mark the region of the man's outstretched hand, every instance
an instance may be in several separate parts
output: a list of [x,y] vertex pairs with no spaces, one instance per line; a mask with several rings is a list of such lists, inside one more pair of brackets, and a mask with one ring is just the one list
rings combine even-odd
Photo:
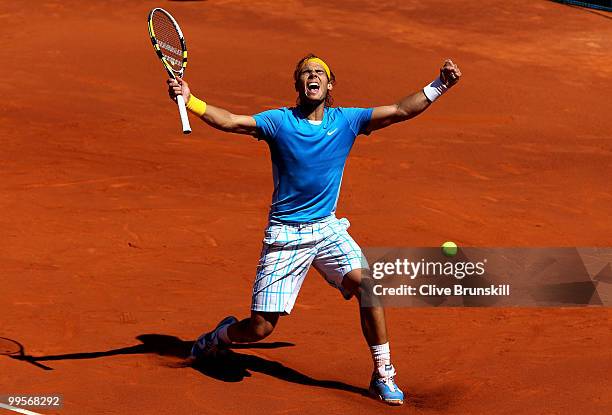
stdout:
[[443,67],[440,70],[440,77],[443,83],[448,87],[450,87],[457,83],[462,75],[462,74],[459,68],[451,59],[447,59],[444,63]]

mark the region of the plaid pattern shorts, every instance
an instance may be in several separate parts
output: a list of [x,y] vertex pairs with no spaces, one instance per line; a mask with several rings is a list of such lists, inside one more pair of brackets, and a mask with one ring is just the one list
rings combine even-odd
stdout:
[[317,269],[330,285],[340,290],[345,298],[349,299],[352,295],[341,286],[344,275],[354,269],[369,268],[360,248],[347,232],[350,222],[346,219],[337,219],[334,215],[317,221],[306,223],[291,223],[269,224],[266,230],[263,245],[253,289],[251,309],[255,311],[290,313],[296,301],[300,288],[311,265]]

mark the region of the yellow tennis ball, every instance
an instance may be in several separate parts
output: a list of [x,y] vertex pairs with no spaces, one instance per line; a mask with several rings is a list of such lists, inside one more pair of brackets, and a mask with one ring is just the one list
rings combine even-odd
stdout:
[[450,241],[446,241],[448,242],[445,242],[441,245],[442,251],[445,256],[452,257],[456,255],[458,250],[457,246],[454,242]]

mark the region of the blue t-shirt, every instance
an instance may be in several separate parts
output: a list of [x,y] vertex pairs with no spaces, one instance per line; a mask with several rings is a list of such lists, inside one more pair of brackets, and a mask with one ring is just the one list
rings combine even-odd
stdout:
[[365,129],[371,118],[372,108],[325,108],[323,119],[320,125],[311,124],[301,113],[298,108],[282,108],[262,112],[254,116],[258,130],[258,138],[265,140],[270,147],[273,169],[274,189],[269,218],[274,222],[307,222],[326,217],[335,212],[340,189],[345,162],[357,135],[366,133]]

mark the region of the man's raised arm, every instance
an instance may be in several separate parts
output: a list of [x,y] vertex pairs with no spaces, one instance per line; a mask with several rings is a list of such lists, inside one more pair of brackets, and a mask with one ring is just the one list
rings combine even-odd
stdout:
[[179,77],[177,80],[171,79],[167,80],[170,98],[174,100],[177,96],[182,94],[187,104],[187,107],[190,112],[198,116],[209,125],[220,130],[239,134],[254,135],[258,132],[255,120],[252,116],[234,114],[224,109],[210,105],[200,100],[191,94],[188,83]]
[[456,64],[449,59],[444,64],[440,71],[440,75],[437,79],[420,91],[404,98],[395,104],[385,106],[375,107],[372,113],[371,119],[367,127],[367,131],[371,132],[388,126],[392,124],[407,120],[416,116],[423,112],[434,101],[451,87],[458,82],[461,76],[461,72]]

